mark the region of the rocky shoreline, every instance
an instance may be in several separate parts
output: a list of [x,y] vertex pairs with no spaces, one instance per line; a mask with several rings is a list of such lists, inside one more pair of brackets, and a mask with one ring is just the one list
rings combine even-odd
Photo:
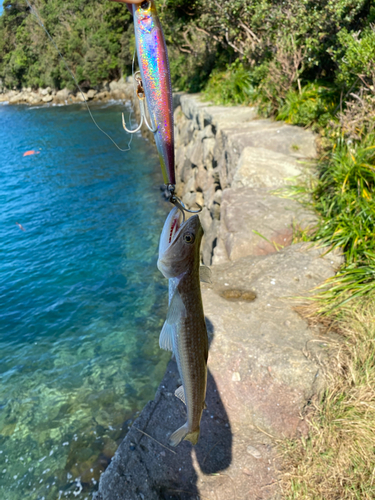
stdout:
[[283,464],[277,449],[277,439],[306,435],[308,427],[304,418],[311,402],[325,386],[320,360],[326,356],[326,343],[295,310],[295,297],[308,296],[313,288],[334,274],[342,262],[341,255],[324,252],[308,243],[293,243],[298,230],[314,222],[315,217],[295,201],[276,194],[276,190],[288,184],[291,178],[312,168],[316,155],[315,138],[311,131],[258,117],[255,109],[248,107],[221,107],[202,102],[199,95],[175,94],[176,167],[178,194],[188,206],[203,205],[201,219],[205,232],[202,250],[203,261],[212,267],[213,284],[202,284],[202,295],[210,343],[208,370],[207,411],[203,412],[200,441],[195,448],[185,441],[173,450],[167,446],[167,436],[185,422],[185,407],[173,394],[180,383],[176,363],[171,360],[154,400],[148,403],[132,426],[100,480],[96,500],[143,500],[204,498],[219,500],[231,498],[250,500],[281,499],[278,476]]
[[[96,500],[143,500],[207,498],[211,499],[280,500],[279,475],[283,465],[277,447],[277,439],[306,435],[308,428],[305,418],[311,403],[325,386],[320,360],[328,354],[324,340],[295,310],[295,297],[308,296],[313,288],[334,274],[342,262],[341,255],[328,253],[307,243],[295,243],[299,230],[315,222],[315,216],[295,201],[280,195],[280,189],[289,184],[291,178],[313,169],[316,156],[315,137],[311,131],[258,117],[255,108],[213,106],[202,101],[199,95],[175,93],[174,100],[177,193],[188,207],[194,208],[196,202],[203,206],[201,219],[205,234],[202,246],[202,260],[212,268],[213,284],[202,284],[202,295],[210,343],[208,367],[207,411],[203,412],[200,441],[195,448],[185,441],[173,450],[167,444],[169,434],[182,425],[185,418],[185,406],[173,395],[180,382],[175,361],[171,360],[153,401],[149,402],[135,421],[100,479]],[[58,105],[82,102],[81,97],[67,91],[53,92],[50,88],[34,92],[25,89],[15,94],[0,94],[0,101],[11,104]],[[88,101],[126,100],[132,102],[136,118],[139,119],[139,107],[134,101],[134,88],[131,82],[121,80],[87,93]],[[144,134],[151,140],[152,134],[144,129]]]
[[132,77],[128,77],[127,79],[123,78],[109,82],[104,82],[100,85],[94,88],[88,89],[81,94],[78,90],[70,90],[66,88],[58,91],[50,87],[37,89],[27,88],[8,90],[4,89],[0,89],[0,103],[7,103],[11,105],[17,105],[21,104],[33,106],[48,105],[66,105],[84,102],[83,96],[88,102],[104,102],[112,99],[117,100],[127,100],[130,98],[129,91],[131,94],[133,90],[132,81]]

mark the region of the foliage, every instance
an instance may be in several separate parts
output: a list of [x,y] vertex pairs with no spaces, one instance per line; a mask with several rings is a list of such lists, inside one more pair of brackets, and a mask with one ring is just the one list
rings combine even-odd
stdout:
[[345,141],[340,140],[335,149],[331,154],[327,163],[322,162],[320,166],[321,172],[320,178],[313,193],[314,205],[321,217],[321,221],[315,238],[333,247],[339,247],[344,249],[347,263],[367,263],[375,257],[375,241],[373,237],[375,230],[375,201],[373,195],[375,184],[375,136],[370,136],[364,141],[348,145]]
[[[106,79],[118,77],[130,66],[128,54],[123,50],[129,41],[123,39],[123,33],[131,23],[130,13],[120,5],[108,2],[102,3],[98,1],[76,0],[67,3],[60,0],[36,0],[33,4],[59,49],[67,60],[70,67],[75,73],[80,84],[84,87],[94,86]],[[72,85],[71,79],[60,60],[55,49],[27,5],[19,0],[5,0],[4,5],[4,12],[0,19],[0,76],[7,88],[26,86],[36,87],[45,86],[60,88]]]
[[242,104],[250,102],[251,96],[254,91],[254,89],[250,72],[244,68],[243,64],[237,60],[232,65],[228,65],[226,71],[213,70],[210,79],[205,89],[204,94],[205,99],[209,100],[217,104]]
[[337,90],[333,86],[323,85],[318,82],[311,82],[302,87],[300,91],[291,89],[287,93],[284,101],[277,114],[277,119],[282,120],[293,125],[312,126],[315,128],[323,128],[332,120],[338,99]]
[[375,79],[375,70],[374,66],[375,56],[375,29],[372,27],[364,29],[362,32],[349,33],[345,28],[338,33],[338,40],[340,44],[340,48],[334,52],[334,58],[338,67],[336,80],[337,84],[352,89],[357,88],[363,83],[370,85],[374,83]]

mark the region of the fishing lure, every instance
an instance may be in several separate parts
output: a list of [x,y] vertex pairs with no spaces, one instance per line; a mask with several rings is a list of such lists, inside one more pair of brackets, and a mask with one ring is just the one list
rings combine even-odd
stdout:
[[[172,89],[167,49],[161,24],[156,11],[155,0],[146,0],[140,4],[132,5],[137,52],[140,69],[141,81],[141,88],[138,81],[138,90],[143,88],[152,124],[150,128],[154,134],[162,171],[164,183],[171,186],[172,193],[175,182],[174,131]],[[142,93],[137,91],[140,102],[142,119],[145,119]]]

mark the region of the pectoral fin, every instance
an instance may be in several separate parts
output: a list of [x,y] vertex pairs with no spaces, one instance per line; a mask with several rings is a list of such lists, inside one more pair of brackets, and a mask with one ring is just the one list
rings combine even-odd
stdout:
[[170,325],[176,324],[182,317],[186,317],[186,309],[179,292],[177,287],[170,302],[166,320]]
[[186,405],[185,394],[183,386],[181,385],[175,392],[175,396],[178,398]]
[[200,277],[200,281],[203,282],[211,284],[212,282],[211,278],[212,274],[212,273],[211,269],[206,266],[202,265],[199,270]]
[[173,351],[173,325],[170,324],[166,321],[165,320],[159,339],[159,344],[160,348],[161,348],[168,351]]

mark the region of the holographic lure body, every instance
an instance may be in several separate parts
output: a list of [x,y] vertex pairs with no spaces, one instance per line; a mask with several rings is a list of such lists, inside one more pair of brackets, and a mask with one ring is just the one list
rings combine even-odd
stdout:
[[133,4],[133,12],[135,35],[139,65],[148,108],[153,127],[158,129],[154,134],[165,184],[175,184],[174,134],[172,90],[167,50],[163,32],[157,13],[154,0],[149,0],[137,5]]

